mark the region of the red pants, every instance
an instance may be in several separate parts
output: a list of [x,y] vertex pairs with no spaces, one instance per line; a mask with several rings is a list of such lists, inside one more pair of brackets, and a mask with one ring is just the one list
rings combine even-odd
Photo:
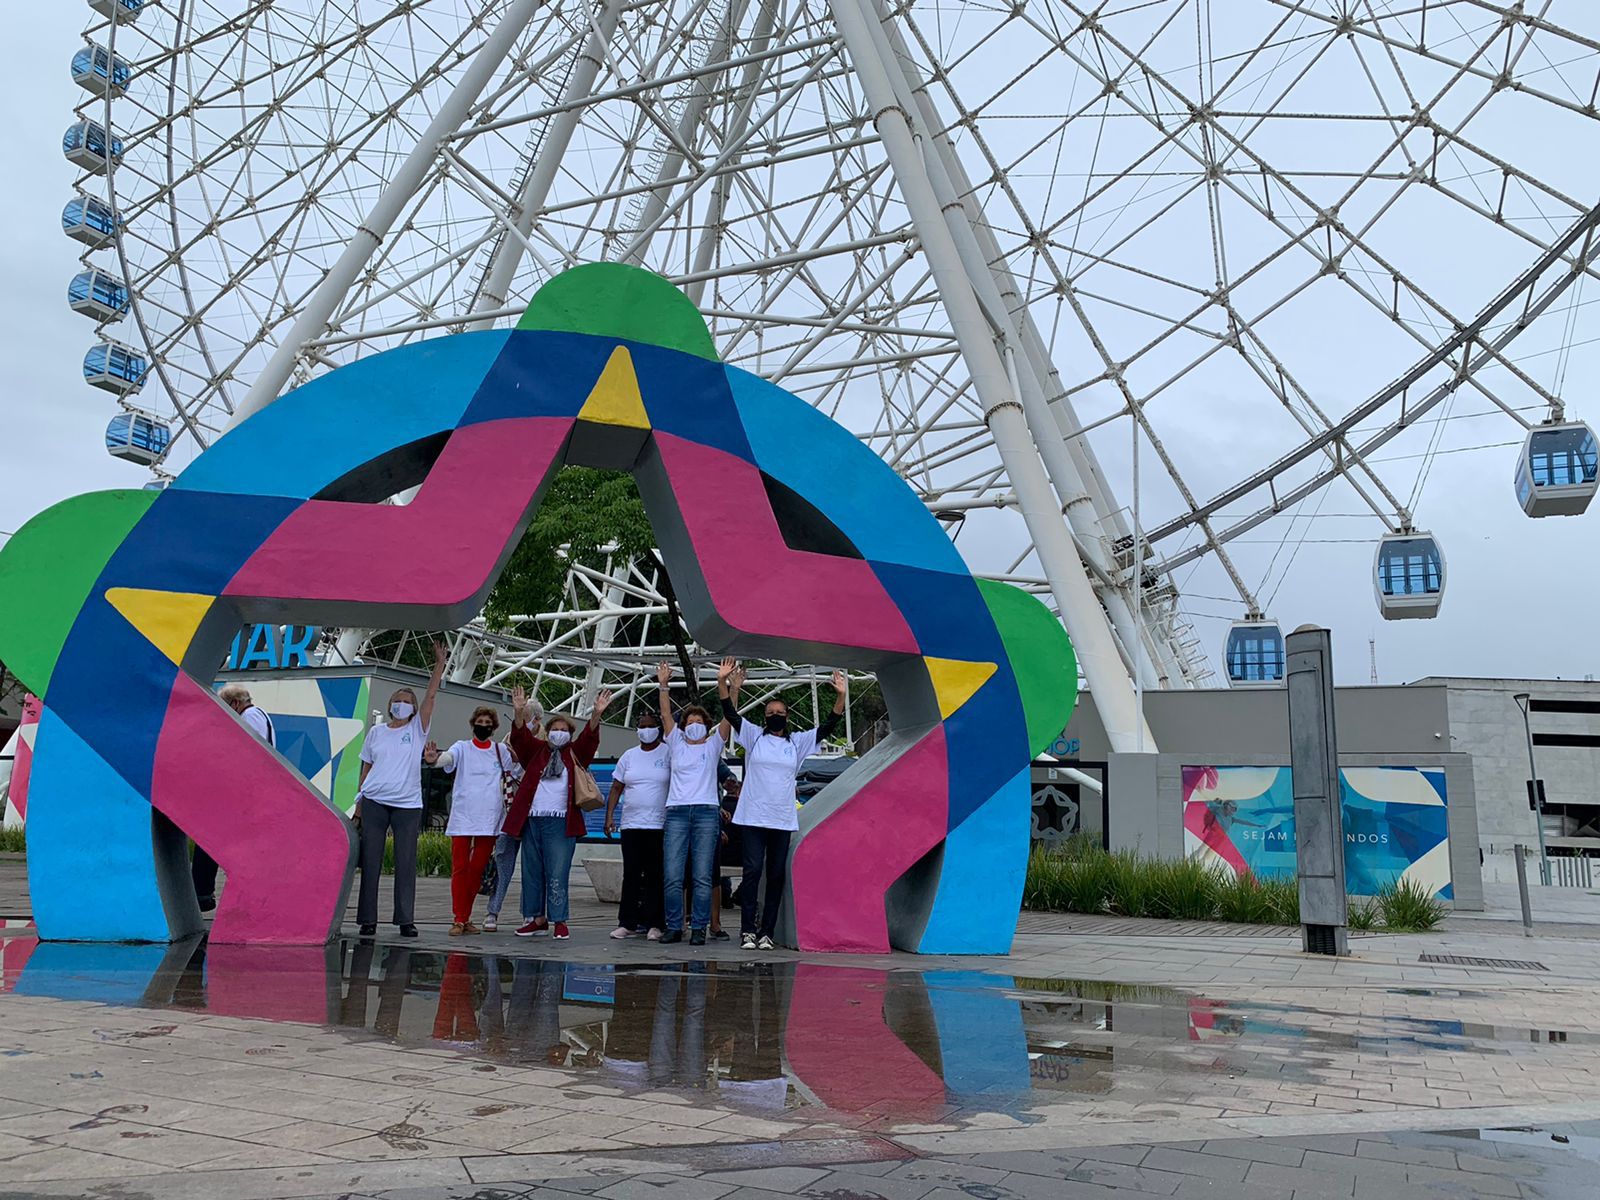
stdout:
[[452,868],[451,885],[453,916],[455,922],[464,923],[469,920],[487,866],[491,858],[496,838],[492,836],[453,836],[452,841]]
[[[439,991],[439,1000],[434,1029],[435,1039],[450,1041],[475,1041],[479,1035],[467,955],[457,953],[448,956]],[[456,838],[457,844],[473,840],[468,838]]]

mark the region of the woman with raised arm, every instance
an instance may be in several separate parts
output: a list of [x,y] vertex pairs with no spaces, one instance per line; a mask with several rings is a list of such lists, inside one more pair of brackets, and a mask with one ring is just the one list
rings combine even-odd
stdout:
[[428,731],[448,656],[444,644],[433,641],[434,666],[420,709],[411,687],[396,688],[389,699],[388,720],[370,728],[360,753],[360,777],[353,817],[359,828],[361,878],[357,915],[361,937],[376,934],[378,891],[386,839],[392,830],[394,839],[393,921],[403,937],[418,937],[414,916],[417,848],[423,814],[421,767],[424,761],[432,764],[438,752],[428,747]]
[[508,743],[526,772],[506,816],[502,831],[521,843],[522,873],[521,907],[524,924],[515,931],[518,937],[531,937],[551,932],[556,940],[567,940],[569,908],[568,883],[576,841],[585,833],[585,821],[576,801],[576,771],[589,767],[598,749],[600,719],[613,698],[609,690],[602,691],[586,724],[578,731],[573,720],[564,716],[548,717],[542,739],[529,726],[526,694],[518,687],[513,690],[513,726]]
[[[660,941],[672,944],[683,940],[685,875],[692,880],[691,945],[704,945],[711,911],[713,862],[720,831],[717,768],[732,728],[724,720],[713,730],[709,712],[696,703],[684,707],[681,727],[673,716],[669,687],[671,667],[663,662],[658,668],[661,718],[670,764],[663,833],[663,904],[667,930]],[[725,659],[719,671],[719,684],[734,667],[733,659]]]
[[453,921],[449,933],[452,937],[481,932],[471,921],[472,910],[495,845],[504,814],[506,780],[520,780],[524,771],[506,746],[493,740],[500,718],[492,706],[478,706],[469,719],[471,738],[459,740],[442,752],[430,742],[429,748],[436,756],[435,766],[454,776],[447,832],[452,844],[451,896]]
[[663,931],[662,832],[670,773],[669,755],[661,739],[662,721],[655,713],[641,711],[637,723],[638,745],[623,752],[614,769],[606,807],[604,829],[608,838],[618,827],[615,815],[619,799],[624,803],[620,821],[623,875],[618,924],[611,937],[620,940],[648,930],[648,940],[660,940]]
[[[739,716],[737,697],[743,678],[742,666],[728,672],[719,674],[719,694],[725,723],[735,727],[734,741],[745,750],[744,777],[733,822],[742,832],[743,858],[741,945],[744,950],[774,950],[775,934],[784,894],[791,837],[798,829],[797,776],[804,762],[835,729],[846,707],[846,678],[842,671],[833,672],[832,682],[836,695],[832,711],[815,730],[792,731],[786,703],[778,697],[766,702],[761,726]],[[763,905],[757,898],[764,875],[767,894]]]

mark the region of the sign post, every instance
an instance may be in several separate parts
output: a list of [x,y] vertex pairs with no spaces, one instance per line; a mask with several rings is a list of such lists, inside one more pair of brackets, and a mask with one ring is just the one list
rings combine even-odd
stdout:
[[1348,909],[1331,661],[1331,633],[1325,629],[1304,625],[1286,638],[1286,674],[1292,786],[1296,826],[1298,879],[1303,942],[1305,952],[1339,956],[1348,955]]

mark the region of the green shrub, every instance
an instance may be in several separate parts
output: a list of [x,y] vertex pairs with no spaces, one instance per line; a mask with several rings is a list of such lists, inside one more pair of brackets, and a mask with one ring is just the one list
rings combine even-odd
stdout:
[[0,853],[25,853],[25,830],[21,827],[13,828],[0,828]]
[[1378,912],[1376,906],[1369,900],[1352,897],[1349,902],[1348,913],[1348,926],[1351,930],[1361,932],[1374,930],[1378,925]]
[[1376,905],[1382,915],[1385,927],[1392,931],[1423,931],[1435,929],[1446,915],[1445,907],[1422,885],[1413,880],[1401,879],[1382,886],[1375,898]]
[[[443,832],[429,831],[419,834],[417,857],[417,876],[422,877],[449,877],[452,869],[451,850],[451,839]],[[386,841],[382,872],[391,876],[394,872],[394,852],[393,841]]]

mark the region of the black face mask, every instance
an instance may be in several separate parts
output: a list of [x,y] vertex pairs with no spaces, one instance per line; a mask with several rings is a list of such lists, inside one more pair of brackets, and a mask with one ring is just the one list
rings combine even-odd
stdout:
[[484,725],[475,725],[472,729],[473,734],[476,739],[480,741],[489,741],[493,734],[494,730],[492,726]]
[[765,728],[768,733],[779,735],[785,733],[788,727],[788,719],[786,714],[776,713],[765,716]]

